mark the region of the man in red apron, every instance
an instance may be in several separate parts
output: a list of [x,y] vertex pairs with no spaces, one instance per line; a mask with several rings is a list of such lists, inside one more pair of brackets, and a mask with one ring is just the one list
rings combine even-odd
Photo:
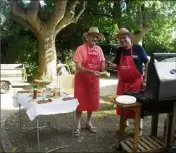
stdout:
[[101,76],[104,74],[105,63],[105,59],[102,50],[99,46],[96,45],[98,39],[103,38],[103,34],[99,33],[99,31],[97,27],[91,27],[88,32],[84,33],[84,35],[86,39],[86,43],[78,47],[74,55],[73,59],[76,65],[77,72],[75,76],[74,97],[78,99],[79,103],[76,113],[77,125],[76,130],[74,134],[75,138],[80,136],[80,132],[81,126],[80,121],[81,115],[83,111],[87,111],[87,117],[86,128],[90,131],[94,133],[96,133],[96,131],[91,122],[92,113],[93,111],[97,111],[99,108],[100,95],[99,78]]
[[[131,42],[130,34],[128,30],[125,28],[121,28],[118,34],[114,35],[119,39],[120,43],[120,47],[115,58],[113,63],[109,63],[111,67],[117,69],[117,75],[119,79],[116,95],[122,95],[126,92],[133,91],[131,92],[137,91],[141,91],[145,85],[147,77],[147,68],[149,60],[143,47],[139,45],[133,44]],[[126,119],[134,119],[134,112],[130,111],[124,111],[124,114],[123,114]],[[116,109],[117,114],[120,115],[120,110],[118,106]],[[145,66],[145,71],[143,74],[143,63]],[[143,128],[141,123],[139,127]]]

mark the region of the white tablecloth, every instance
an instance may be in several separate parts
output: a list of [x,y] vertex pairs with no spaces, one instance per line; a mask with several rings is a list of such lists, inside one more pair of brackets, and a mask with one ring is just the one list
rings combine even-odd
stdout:
[[[28,116],[31,121],[35,119],[38,115],[50,115],[54,114],[67,113],[75,111],[78,105],[79,104],[77,99],[70,100],[66,101],[64,101],[60,98],[61,99],[52,99],[52,102],[43,104],[39,104],[36,102],[32,102],[32,97],[28,95],[30,94],[28,93],[18,93],[13,96],[14,104],[15,105],[19,104],[24,107],[25,110],[26,108],[26,112]],[[38,97],[37,100],[42,100],[42,97]]]

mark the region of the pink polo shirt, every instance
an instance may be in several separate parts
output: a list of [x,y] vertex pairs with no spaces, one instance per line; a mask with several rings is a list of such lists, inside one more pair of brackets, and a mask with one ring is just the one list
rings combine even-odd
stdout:
[[[79,63],[84,63],[86,61],[87,57],[87,47],[85,42],[84,44],[80,46],[77,48],[75,53],[73,57],[73,60],[76,64],[76,62]],[[101,47],[100,47],[96,45],[97,46],[95,46],[92,48],[88,47],[88,51],[91,52],[91,50],[95,50],[97,51],[99,55],[100,61],[105,61],[105,58],[102,50]]]

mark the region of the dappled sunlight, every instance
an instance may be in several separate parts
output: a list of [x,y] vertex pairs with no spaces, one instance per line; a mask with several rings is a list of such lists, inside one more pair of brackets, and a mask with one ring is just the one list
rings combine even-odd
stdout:
[[117,85],[118,81],[117,79],[100,79],[100,88],[105,87],[111,85]]
[[[49,116],[41,116],[39,121],[39,125],[44,125],[48,127],[40,131],[41,145],[42,152],[44,152],[46,147],[50,149],[54,147],[60,145],[71,144],[73,145],[65,149],[61,150],[61,152],[79,152],[86,152],[87,150],[90,152],[116,152],[116,149],[111,146],[116,144],[117,138],[115,128],[116,130],[116,124],[118,123],[118,119],[114,113],[105,112],[105,116],[101,115],[97,116],[100,112],[99,111],[93,114],[93,120],[92,122],[95,127],[97,127],[97,134],[90,133],[85,127],[85,123],[87,115],[85,112],[82,117],[82,122],[81,137],[78,139],[72,139],[72,125],[73,120],[71,114],[73,113],[63,114],[53,116],[53,126],[57,129],[51,129],[50,126]],[[19,115],[15,114],[6,121],[6,128],[9,138],[12,142],[12,146],[18,147],[18,152],[34,152],[37,150],[36,133],[33,131],[28,131],[24,133],[19,131],[19,121],[18,123]],[[28,119],[28,118],[24,111],[22,112],[23,128],[27,129],[34,126]],[[102,145],[103,142],[103,147]]]
[[106,99],[105,101],[103,97],[103,101],[101,98],[100,100],[100,104],[104,104],[102,103],[107,104],[108,101]]
[[100,103],[100,107],[99,111],[110,111],[115,109],[113,104],[108,102],[103,102],[105,103]]
[[12,117],[14,113],[19,112],[17,110],[11,109],[11,110],[3,108],[2,110],[1,108],[1,124],[3,124],[5,122],[7,118]]
[[15,108],[13,105],[13,98],[12,97],[13,93],[10,91],[9,93],[5,94],[1,94],[1,110],[18,110],[18,108]]
[[101,100],[108,101],[107,96],[112,95],[116,95],[116,91],[117,85],[108,85],[106,86],[101,88],[100,91],[100,96]]
[[96,117],[101,118],[103,118],[107,116],[108,115],[116,115],[115,109],[111,110],[99,110],[97,114],[96,113]]
[[106,101],[108,101],[107,96],[112,95],[116,95],[116,90],[118,82],[118,78],[117,80],[116,76],[111,76],[110,78],[106,79],[101,78],[100,81],[100,99]]

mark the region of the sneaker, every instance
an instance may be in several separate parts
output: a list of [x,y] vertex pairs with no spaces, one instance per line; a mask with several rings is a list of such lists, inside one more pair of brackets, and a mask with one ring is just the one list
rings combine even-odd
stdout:
[[[127,119],[126,124],[126,125],[131,127],[134,128],[134,119]],[[143,129],[143,119],[141,118],[139,123],[140,125],[140,129]]]
[[139,134],[140,138],[143,134],[143,129],[140,129]]
[[125,131],[125,136],[129,135],[127,136],[132,135],[133,135],[134,129],[130,126],[126,126]]
[[[134,129],[132,127],[128,126],[125,128],[125,135],[128,136],[126,135],[131,136],[129,135],[134,136]],[[140,138],[143,134],[143,129],[140,129],[139,134]]]

